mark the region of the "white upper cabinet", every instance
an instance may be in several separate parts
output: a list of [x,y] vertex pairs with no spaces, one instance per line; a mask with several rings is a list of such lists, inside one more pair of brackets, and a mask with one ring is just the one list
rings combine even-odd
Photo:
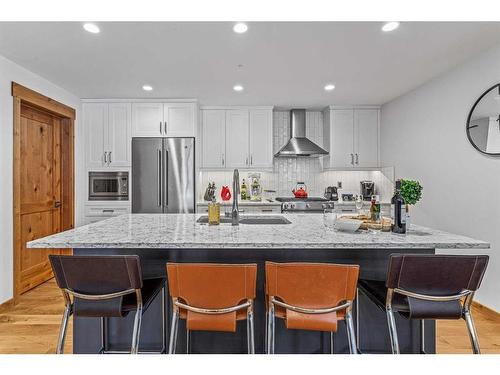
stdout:
[[85,135],[85,154],[86,163],[88,168],[100,168],[106,166],[105,161],[105,144],[107,136],[108,112],[108,105],[99,103],[85,103],[82,105],[83,109],[83,120]]
[[108,152],[107,157],[108,166],[126,167],[131,165],[131,103],[110,103],[108,109],[108,129],[107,146],[106,148]]
[[273,140],[272,117],[272,110],[249,110],[249,143],[250,167],[255,168],[273,168]]
[[132,104],[132,137],[196,137],[196,103],[159,103],[141,102]]
[[379,108],[361,108],[329,108],[325,116],[324,133],[326,138],[325,145],[329,146],[330,154],[325,159],[325,167],[341,169],[348,168],[370,168],[379,166]]
[[268,169],[273,167],[273,144],[272,121],[272,107],[210,107],[202,109],[202,167],[208,169],[233,168],[250,169]]
[[379,144],[379,109],[359,109],[354,112],[354,126],[355,142],[354,147],[355,161],[356,167],[377,167],[379,164],[378,160],[379,150],[378,146]]
[[202,120],[203,123],[201,139],[202,137],[202,166],[205,168],[224,168],[226,163],[225,158],[225,128],[226,114],[224,110],[204,110]]
[[87,168],[99,169],[113,167],[126,167],[131,165],[130,149],[131,131],[131,108],[130,103],[83,103],[83,120],[85,131],[85,155]]
[[227,168],[245,168],[249,167],[250,160],[249,151],[249,117],[248,110],[228,110],[226,113],[226,144]]
[[141,103],[132,103],[132,137],[159,137],[163,136],[164,129],[163,116],[163,103],[155,103],[141,102]]
[[163,105],[163,117],[166,128],[166,132],[164,135],[168,137],[194,137],[196,134],[196,105],[193,103],[171,103]]

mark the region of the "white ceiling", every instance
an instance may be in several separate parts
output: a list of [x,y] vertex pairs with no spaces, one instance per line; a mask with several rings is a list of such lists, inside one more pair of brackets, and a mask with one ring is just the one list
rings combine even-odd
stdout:
[[[46,23],[0,23],[0,54],[59,85],[82,98],[197,98],[202,104],[261,105],[319,107],[331,104],[382,104],[416,87],[424,82],[482,51],[500,42],[500,22],[441,22],[407,22],[391,33],[382,33],[380,22],[320,22],[314,23],[296,22],[250,22],[247,34],[234,34],[231,22],[215,22],[99,23],[101,34],[86,33],[79,22]],[[333,92],[324,92],[323,86],[331,82],[337,86]],[[246,89],[240,93],[233,92],[232,88],[238,82]],[[153,92],[144,92],[141,88],[146,82],[154,87]]]

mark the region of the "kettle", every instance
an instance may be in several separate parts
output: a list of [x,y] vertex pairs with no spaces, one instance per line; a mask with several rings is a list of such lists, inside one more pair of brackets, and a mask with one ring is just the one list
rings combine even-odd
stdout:
[[308,194],[306,190],[307,189],[305,184],[303,183],[305,182],[297,182],[295,189],[292,190],[293,194],[294,194],[295,198],[307,198],[308,196]]
[[220,194],[223,201],[227,201],[231,199],[231,193],[228,187],[229,186],[222,186],[221,192]]

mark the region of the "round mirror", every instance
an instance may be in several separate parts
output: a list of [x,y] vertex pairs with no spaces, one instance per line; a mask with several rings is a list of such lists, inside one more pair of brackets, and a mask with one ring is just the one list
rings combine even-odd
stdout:
[[467,122],[467,136],[472,145],[479,151],[485,154],[492,155],[500,155],[500,84],[497,84],[482,94],[473,106],[469,114]]

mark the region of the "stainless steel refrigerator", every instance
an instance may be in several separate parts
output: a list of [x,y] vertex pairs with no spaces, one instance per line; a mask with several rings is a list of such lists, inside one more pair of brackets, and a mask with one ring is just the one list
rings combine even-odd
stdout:
[[194,167],[195,159],[195,145],[194,138],[132,138],[132,213],[194,213],[195,209],[194,193],[195,185]]

